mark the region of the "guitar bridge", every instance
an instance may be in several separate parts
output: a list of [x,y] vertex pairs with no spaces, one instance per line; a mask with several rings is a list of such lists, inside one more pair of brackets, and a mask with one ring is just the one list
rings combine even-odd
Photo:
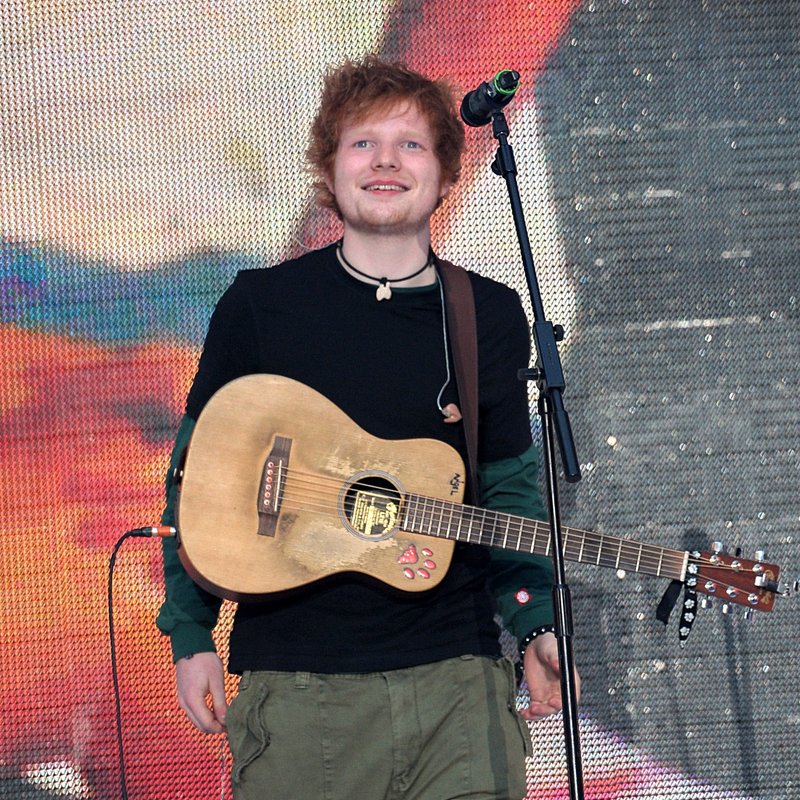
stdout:
[[285,482],[292,442],[288,437],[276,436],[273,447],[266,459],[262,472],[258,500],[258,534],[265,536],[275,536],[283,488]]

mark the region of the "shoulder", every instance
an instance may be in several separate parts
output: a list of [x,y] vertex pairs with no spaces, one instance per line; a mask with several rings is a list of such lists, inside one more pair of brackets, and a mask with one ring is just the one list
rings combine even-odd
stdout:
[[515,290],[503,283],[475,272],[468,271],[475,298],[476,306],[480,307],[480,303],[505,307],[521,307],[519,295]]
[[472,287],[478,325],[481,329],[487,326],[495,328],[515,327],[526,319],[519,295],[515,290],[501,282],[473,271],[465,270]]
[[331,295],[334,291],[332,276],[331,259],[335,258],[330,247],[270,266],[241,270],[237,273],[232,283],[218,302],[217,312],[224,315],[237,315],[243,312],[248,315],[260,315],[268,313],[286,313],[289,309],[305,307],[319,298]]
[[333,245],[321,249],[312,251],[296,258],[285,261],[272,266],[242,270],[238,272],[231,287],[234,291],[251,292],[255,290],[280,286],[302,285],[304,281],[310,280],[318,276],[327,269],[333,254]]
[[496,306],[500,308],[518,307],[522,304],[516,291],[505,284],[476,272],[454,265],[449,262],[440,260],[443,265],[448,266],[462,272],[467,275],[473,291],[476,307],[480,310],[482,306]]

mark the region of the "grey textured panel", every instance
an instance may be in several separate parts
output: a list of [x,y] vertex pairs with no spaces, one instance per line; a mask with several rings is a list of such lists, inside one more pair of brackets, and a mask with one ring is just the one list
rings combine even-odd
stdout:
[[[537,99],[576,293],[577,319],[572,340],[563,347],[569,388],[567,398],[584,472],[582,483],[561,489],[565,522],[673,547],[704,547],[717,538],[748,556],[761,546],[793,576],[798,567],[800,459],[798,455],[800,232],[800,10],[795,2],[585,2],[537,87]],[[653,619],[663,582],[572,567],[577,623],[576,648],[584,679],[584,711],[656,758],[736,792],[767,800],[800,797],[800,722],[796,648],[800,630],[796,601],[780,600],[774,613],[749,623],[713,612],[702,612],[685,650],[678,647],[675,621],[666,631]]]

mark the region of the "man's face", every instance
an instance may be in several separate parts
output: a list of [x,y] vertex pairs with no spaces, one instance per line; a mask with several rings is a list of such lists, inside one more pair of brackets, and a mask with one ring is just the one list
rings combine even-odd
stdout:
[[366,233],[405,234],[412,235],[428,230],[430,216],[451,186],[443,183],[440,165],[435,150],[435,138],[426,118],[413,103],[402,103],[385,112],[375,113],[357,122],[345,125],[342,130],[331,175],[325,181],[335,197],[344,223],[345,233],[349,230]]

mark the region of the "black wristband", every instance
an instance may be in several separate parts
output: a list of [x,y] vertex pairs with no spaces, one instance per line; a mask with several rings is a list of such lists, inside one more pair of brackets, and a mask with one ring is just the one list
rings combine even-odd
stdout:
[[520,657],[521,661],[524,661],[524,657],[527,646],[538,637],[546,633],[555,633],[555,626],[552,624],[546,624],[532,630],[520,643]]

